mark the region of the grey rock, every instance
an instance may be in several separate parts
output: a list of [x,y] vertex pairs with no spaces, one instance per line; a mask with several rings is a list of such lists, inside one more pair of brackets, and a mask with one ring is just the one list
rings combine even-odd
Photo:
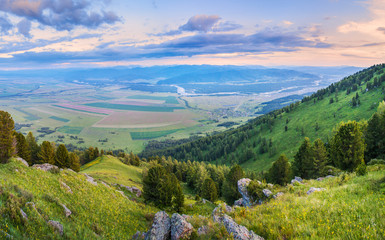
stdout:
[[311,187],[307,192],[308,195],[312,194],[310,193],[326,190],[323,188],[317,188]]
[[154,220],[151,228],[147,234],[146,239],[149,240],[166,240],[170,238],[171,230],[171,221],[167,213],[163,211],[160,211],[155,214]]
[[225,214],[224,215],[222,219],[222,222],[226,229],[229,234],[233,234],[234,239],[239,240],[263,240],[263,238],[257,235],[252,231],[250,231],[245,227],[236,223],[232,218]]
[[214,209],[212,213],[213,221],[216,222],[222,222],[222,217],[224,213],[229,213],[233,211],[233,208],[232,208],[225,203],[223,204],[218,206]]
[[297,183],[302,184],[303,180],[301,177],[295,176],[295,178],[291,180],[291,184]]
[[295,178],[294,179],[300,182],[304,181],[303,180],[301,177],[295,176]]
[[108,184],[102,181],[101,182],[102,184],[108,188],[111,188]]
[[48,163],[43,163],[45,164],[35,164],[31,167],[38,169],[48,172],[53,172],[51,171],[58,172],[59,170],[60,169],[56,166],[52,165]]
[[192,216],[184,214],[180,215],[186,220],[188,220],[192,218]]
[[97,184],[97,183],[92,177],[85,173],[82,174],[85,176],[86,176],[86,180],[92,184],[96,186]]
[[21,209],[20,208],[20,212],[24,220],[28,221],[28,217],[26,213]]
[[268,198],[272,195],[274,194],[268,189],[263,189],[262,191],[264,195]]
[[275,186],[273,184],[269,183],[267,184],[269,188],[273,188]]
[[68,217],[73,213],[63,204],[60,205],[63,207],[64,211],[66,217]]
[[135,193],[137,197],[140,197],[142,195],[142,191],[138,188],[136,187],[132,187],[133,192]]
[[123,191],[119,191],[117,189],[117,193],[118,192],[125,198],[128,199],[128,198],[124,193]]
[[188,238],[191,234],[193,230],[193,226],[184,219],[180,214],[176,213],[175,212],[172,216],[171,221],[171,240],[175,240],[184,239]]
[[235,201],[234,202],[234,206],[243,206],[243,198],[241,198]]
[[69,193],[73,194],[73,193],[70,187],[65,183],[61,181],[60,182],[61,186],[63,186]]
[[18,157],[14,159],[21,162],[26,166],[29,167],[29,166],[28,162],[23,159],[23,158]]
[[48,224],[51,226],[57,231],[58,231],[60,235],[63,235],[63,226],[57,221],[50,220],[49,219]]
[[145,239],[146,235],[146,232],[143,232],[143,233],[139,231],[138,231],[133,235],[132,240],[140,240]]
[[197,234],[200,235],[204,235],[208,234],[209,230],[208,226],[206,225],[204,226],[203,226],[199,228],[198,227]]
[[247,178],[243,178],[239,180],[238,180],[237,184],[238,188],[238,190],[242,196],[243,200],[242,204],[247,207],[249,207],[251,203],[251,199],[249,195],[248,196],[247,187],[250,184],[251,180],[252,179]]
[[279,192],[272,197],[275,199],[276,199],[281,196],[285,194],[281,192]]

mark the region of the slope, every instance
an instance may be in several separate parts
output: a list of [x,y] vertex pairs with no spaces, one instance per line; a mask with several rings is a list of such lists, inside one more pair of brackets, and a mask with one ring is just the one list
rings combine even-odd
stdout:
[[[2,216],[0,220],[0,239],[4,239],[9,234],[15,239],[126,239],[138,230],[145,231],[153,216],[157,209],[128,199],[112,187],[101,184],[94,185],[87,181],[84,175],[67,170],[47,172],[24,165],[12,158],[8,164],[0,164],[0,212]],[[63,235],[61,236],[48,224],[49,220],[58,221],[63,227]],[[64,209],[63,204],[73,213],[66,218]],[[28,219],[23,219],[21,210],[26,213]],[[66,186],[71,189],[71,193]],[[26,203],[31,201],[33,204]]]
[[103,156],[99,157],[93,161],[82,166],[80,171],[89,175],[95,178],[103,181],[110,184],[121,184],[127,186],[135,186],[141,188],[142,174],[142,168],[134,166],[130,166],[123,163],[115,157],[108,155]]
[[276,160],[281,153],[285,153],[289,158],[293,157],[304,137],[309,137],[313,142],[316,138],[320,138],[326,143],[330,137],[333,129],[340,121],[355,120],[367,120],[375,112],[379,102],[384,99],[385,76],[384,71],[385,65],[376,65],[345,78],[338,82],[318,91],[310,96],[304,98],[301,102],[293,103],[281,109],[273,111],[263,116],[257,118],[238,128],[195,140],[186,141],[179,145],[180,141],[150,142],[140,156],[145,157],[157,155],[171,156],[179,160],[188,160],[203,161],[230,164],[239,163],[246,169],[260,171],[268,169],[272,162]]

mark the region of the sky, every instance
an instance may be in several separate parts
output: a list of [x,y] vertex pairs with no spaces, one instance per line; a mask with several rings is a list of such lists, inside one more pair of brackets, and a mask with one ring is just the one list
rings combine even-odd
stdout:
[[345,65],[366,67],[384,62],[385,56],[385,0],[196,0],[192,1],[182,0],[0,0],[0,69],[7,70],[49,68],[134,66],[188,64],[289,66],[338,66]]

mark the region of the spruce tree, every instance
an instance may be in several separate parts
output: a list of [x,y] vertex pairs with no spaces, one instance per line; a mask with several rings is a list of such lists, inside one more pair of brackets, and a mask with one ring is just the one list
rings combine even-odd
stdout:
[[14,135],[17,141],[16,148],[17,155],[25,160],[30,164],[31,164],[31,153],[28,145],[26,139],[22,133],[14,132]]
[[222,192],[225,199],[228,204],[233,204],[235,200],[239,199],[242,195],[238,192],[238,188],[237,184],[238,180],[244,177],[244,172],[242,168],[238,165],[236,165],[232,167],[230,171],[227,175],[225,180],[223,184],[223,190]]
[[29,164],[32,165],[35,163],[37,163],[38,159],[39,159],[38,154],[40,150],[35,138],[32,132],[30,132],[27,134],[26,141],[28,145],[31,155]]
[[43,141],[43,143],[41,145],[40,151],[38,154],[39,160],[36,162],[39,163],[44,163],[55,164],[55,151],[53,145],[48,141]]
[[314,164],[314,170],[313,177],[319,177],[325,175],[325,168],[328,162],[328,158],[326,149],[322,140],[318,138],[315,141],[313,144]]
[[11,157],[14,152],[14,146],[13,144],[14,138],[13,136],[14,122],[11,116],[8,112],[2,111],[0,111],[0,162],[2,163],[6,163],[10,157]]
[[71,152],[70,154],[69,152],[69,168],[70,168],[75,171],[78,172],[80,171],[80,162],[79,158],[77,154]]
[[143,196],[146,202],[153,202],[157,205],[160,205],[161,203],[160,195],[159,191],[164,181],[164,177],[165,179],[166,173],[165,169],[161,166],[155,166],[150,168],[146,174],[144,174],[143,181]]
[[57,149],[56,151],[55,158],[55,165],[59,167],[60,168],[68,168],[70,167],[69,156],[68,152],[64,144],[60,144]]
[[218,200],[218,193],[217,188],[215,183],[211,178],[207,178],[204,182],[203,186],[202,187],[201,194],[202,198],[204,198],[212,202],[214,202]]
[[368,121],[368,125],[365,134],[365,141],[366,145],[365,154],[365,163],[369,162],[372,158],[385,158],[385,103],[383,100],[379,105],[377,112],[373,114],[372,118]]
[[290,172],[290,165],[287,158],[283,153],[273,164],[269,171],[269,177],[271,182],[277,184],[281,185],[285,185],[289,182]]
[[312,177],[314,170],[314,161],[313,150],[309,138],[305,137],[304,141],[301,145],[298,151],[294,157],[293,167],[293,171],[294,175],[304,178],[308,179]]

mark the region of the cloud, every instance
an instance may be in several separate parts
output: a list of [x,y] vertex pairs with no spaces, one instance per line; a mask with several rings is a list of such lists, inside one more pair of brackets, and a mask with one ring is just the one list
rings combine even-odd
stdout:
[[17,24],[18,32],[24,36],[24,37],[28,38],[32,37],[30,35],[31,26],[31,22],[29,20],[25,19],[22,20]]
[[379,31],[385,34],[385,27],[379,27],[378,26],[377,31]]
[[212,32],[223,32],[230,31],[241,28],[242,26],[233,22],[225,21],[227,22],[222,22],[220,17],[216,15],[196,15],[191,17],[186,24],[180,26],[178,29],[169,31],[164,33],[154,34],[156,36],[172,36],[180,34],[183,32],[199,32],[203,33]]
[[6,12],[21,17],[31,20],[35,20],[44,25],[53,27],[57,30],[72,30],[77,26],[81,26],[89,28],[96,28],[105,23],[109,25],[121,20],[114,12],[101,10],[99,11],[92,9],[92,3],[98,2],[100,1],[74,0],[37,0],[33,1],[19,0],[0,0],[0,11]]
[[11,30],[13,26],[10,22],[6,16],[0,16],[0,35],[1,33],[4,34],[8,34],[9,30]]

